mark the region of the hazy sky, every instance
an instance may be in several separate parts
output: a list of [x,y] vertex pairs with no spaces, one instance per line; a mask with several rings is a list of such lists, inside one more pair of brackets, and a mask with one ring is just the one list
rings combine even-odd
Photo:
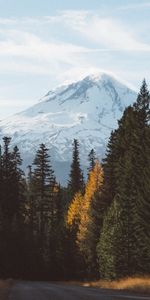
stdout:
[[144,76],[150,84],[150,1],[132,0],[70,0],[0,0],[0,119],[8,116],[31,105],[51,89],[65,81],[72,81],[99,70],[113,73],[119,78],[127,82],[134,88],[138,89]]

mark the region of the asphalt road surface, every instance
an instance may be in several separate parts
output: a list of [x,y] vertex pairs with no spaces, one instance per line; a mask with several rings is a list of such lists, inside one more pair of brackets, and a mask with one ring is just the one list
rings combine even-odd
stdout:
[[150,297],[142,296],[130,295],[126,293],[122,292],[111,291],[102,289],[91,288],[87,287],[78,287],[78,286],[58,284],[45,282],[17,282],[13,287],[9,297],[9,300],[137,300],[149,300],[150,298]]

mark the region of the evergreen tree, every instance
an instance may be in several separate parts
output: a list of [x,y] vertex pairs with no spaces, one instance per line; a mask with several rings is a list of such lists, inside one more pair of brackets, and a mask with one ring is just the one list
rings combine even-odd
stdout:
[[138,120],[136,145],[134,145],[135,158],[134,165],[135,163],[136,180],[137,184],[136,189],[137,214],[138,223],[136,227],[136,237],[138,241],[138,258],[137,269],[138,273],[142,273],[144,274],[149,272],[150,266],[150,236],[149,232],[150,228],[149,224],[150,214],[150,200],[149,202],[150,196],[150,121],[150,94],[147,87],[146,81],[144,80],[138,96],[137,101],[134,105],[134,109]]
[[[119,219],[118,222],[122,225],[119,232],[120,236],[118,238],[118,230],[115,225],[113,229],[112,241],[109,240],[109,245],[105,245],[109,247],[111,242],[113,246],[113,251],[108,253],[110,254],[109,260],[115,262],[113,273],[118,278],[121,276],[131,276],[135,274],[135,270],[137,263],[137,257],[136,248],[138,247],[135,235],[135,230],[137,221],[136,214],[136,204],[135,189],[136,185],[133,164],[135,154],[132,148],[134,137],[136,137],[137,120],[136,115],[132,107],[126,109],[122,118],[119,122],[119,127],[117,131],[117,135],[116,146],[118,149],[118,159],[115,161],[114,168],[115,193],[114,198],[116,202],[116,207],[119,207],[120,210],[117,215]],[[108,279],[109,273],[109,266],[101,266],[103,271],[105,267],[105,275]],[[107,219],[109,223],[109,218],[106,217],[105,223],[106,229],[110,224],[106,225]],[[113,208],[111,211],[112,218],[113,216]],[[102,242],[100,237],[100,245],[104,243]],[[102,239],[106,241],[103,234]]]
[[138,114],[138,118],[141,126],[144,125],[148,124],[148,123],[150,120],[150,93],[149,93],[147,85],[145,79],[144,79],[139,93],[136,101],[133,106],[136,112],[137,110]]
[[[70,179],[68,185],[68,201],[67,210],[69,207],[69,214],[71,213],[73,206],[77,201],[78,196],[82,194],[84,189],[84,184],[83,173],[80,166],[79,151],[79,145],[78,140],[74,139],[73,146],[73,158],[71,166],[70,177]],[[75,224],[75,218],[71,226],[67,226],[68,241],[68,245],[67,249],[68,253],[67,263],[68,267],[68,273],[71,278],[78,277],[78,279],[81,275],[83,271],[84,267],[83,268],[84,263],[80,254],[76,243],[77,231],[77,227]],[[68,210],[67,213],[68,215]]]
[[54,173],[50,164],[50,158],[48,152],[48,150],[44,144],[41,144],[37,153],[33,164],[34,166],[34,170],[32,178],[32,190],[34,205],[33,210],[34,208],[33,225],[33,230],[35,238],[37,241],[37,245],[39,248],[39,254],[44,264],[48,263],[50,256],[49,248],[50,246],[50,236],[51,226],[53,214],[53,192],[55,180],[54,177]]
[[[22,253],[22,244],[21,240],[22,232],[22,223],[21,210],[22,204],[24,200],[24,193],[23,184],[24,180],[23,177],[23,173],[20,167],[22,162],[18,148],[16,146],[13,150],[13,152],[10,151],[10,143],[11,139],[7,137],[4,137],[4,150],[1,157],[1,190],[2,194],[1,203],[2,227],[1,235],[3,248],[1,257],[3,262],[3,267],[5,275],[8,273],[12,276],[18,276],[20,273],[22,257],[20,255],[20,261],[17,254]],[[13,260],[11,259],[13,255]]]
[[73,160],[71,165],[70,178],[68,186],[71,198],[78,192],[83,191],[84,187],[83,173],[80,166],[79,151],[79,144],[78,140],[74,139],[73,146]]
[[[117,277],[117,266],[120,254],[117,247],[116,248],[116,243],[119,239],[119,243],[121,243],[121,226],[122,226],[120,217],[121,209],[120,205],[118,201],[114,200],[111,205],[107,212],[107,213],[104,218],[103,225],[103,227],[101,231],[100,241],[97,245],[97,254],[99,262],[99,272],[102,279],[109,280],[116,279]],[[121,273],[120,276],[121,278]]]
[[21,216],[21,210],[24,204],[23,200],[24,198],[24,192],[25,186],[24,173],[21,168],[22,162],[22,161],[19,150],[17,146],[15,146],[13,150],[11,160],[12,158],[13,172],[12,178],[13,182],[13,193],[14,203],[16,199],[16,209],[18,212],[18,219],[19,217],[19,213]]
[[115,170],[116,164],[120,155],[121,154],[119,141],[118,136],[118,131],[116,130],[112,132],[109,140],[108,143],[106,151],[106,156],[104,160],[103,158],[103,164],[102,164],[104,172],[104,180],[102,189],[102,193],[101,197],[102,197],[106,207],[105,206],[106,211],[110,206],[113,201],[114,197],[116,193],[116,174]]
[[66,265],[65,267],[66,255],[68,260],[68,249],[66,248],[67,240],[66,229],[64,220],[64,216],[63,195],[63,191],[61,187],[61,186],[56,183],[54,188],[53,205],[53,215],[51,224],[50,243],[50,247],[51,259],[52,263],[51,266],[53,269],[52,279],[57,279],[66,276]]
[[[149,203],[150,195],[150,180],[149,155],[150,151],[149,134],[149,125],[148,121],[149,117],[149,95],[145,81],[144,81],[136,102],[133,106],[126,109],[122,118],[119,122],[119,127],[115,134],[116,137],[114,147],[117,158],[113,160],[112,170],[113,178],[112,184],[108,184],[113,187],[113,197],[116,202],[116,207],[119,207],[118,217],[118,221],[120,225],[119,232],[115,225],[114,225],[112,237],[107,239],[108,234],[105,229],[100,237],[99,250],[102,265],[100,267],[103,271],[104,276],[108,278],[110,273],[110,268],[105,259],[103,261],[102,252],[105,258],[106,256],[103,250],[101,252],[100,247],[105,245],[106,249],[112,247],[113,251],[109,251],[109,260],[113,262],[113,276],[119,277],[124,276],[131,276],[135,274],[147,274],[150,266],[150,256],[149,247],[150,243],[149,234],[147,230],[150,216],[150,207]],[[109,215],[106,214],[105,223],[105,227],[108,228],[110,224]],[[109,160],[107,156],[104,172],[107,170]],[[112,217],[115,213],[112,207],[111,213]],[[108,181],[109,183],[111,176],[109,172]]]
[[96,155],[94,149],[92,149],[89,154],[88,157],[89,165],[88,169],[88,173],[90,173],[94,168],[96,161]]
[[[4,144],[4,148],[2,160],[2,209],[3,213],[7,219],[12,218],[14,214],[14,208],[12,198],[12,182],[13,168],[13,164],[11,158],[11,153],[9,148],[11,139],[9,137],[5,137],[3,138]],[[9,190],[8,188],[9,185]]]

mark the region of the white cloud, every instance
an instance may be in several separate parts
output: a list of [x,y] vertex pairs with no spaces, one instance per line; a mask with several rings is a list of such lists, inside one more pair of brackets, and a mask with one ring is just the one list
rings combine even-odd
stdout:
[[66,11],[61,14],[65,22],[74,30],[81,34],[85,37],[103,47],[116,51],[150,51],[150,45],[138,40],[134,35],[132,31],[125,27],[119,22],[111,18],[102,18],[98,15],[93,13],[83,12]]
[[[14,59],[10,64],[10,69],[19,70],[32,72],[43,73],[45,69],[44,64],[49,63],[54,69],[58,70],[59,66],[72,67],[84,66],[85,64],[89,65],[86,58],[87,54],[100,51],[106,52],[111,51],[150,51],[150,45],[140,41],[135,38],[134,33],[130,32],[118,22],[110,18],[100,18],[97,14],[86,11],[64,11],[55,16],[49,16],[41,18],[8,19],[0,19],[0,23],[7,24],[10,22],[12,29],[5,28],[0,30],[0,62],[2,59],[2,66],[3,64],[3,57],[11,57]],[[14,24],[16,23],[27,24],[29,28],[35,21],[40,26],[41,23],[60,23],[59,26],[64,25],[71,30],[76,32],[81,36],[91,42],[93,49],[80,45],[56,40],[54,36],[52,36],[51,41],[42,40],[37,33],[32,34],[32,30],[29,32],[22,29],[18,30]],[[6,69],[9,70],[9,64],[6,62]],[[16,61],[17,58],[23,59],[21,61]],[[26,62],[23,60],[30,60],[31,61]]]
[[26,73],[28,74],[53,76],[55,78],[60,82],[68,79],[73,80],[77,79],[84,76],[99,69],[95,67],[95,65],[92,61],[93,53],[97,54],[102,51],[103,52],[110,51],[110,49],[102,48],[101,49],[91,48],[65,42],[55,42],[55,40],[49,41],[40,38],[39,36],[27,31],[15,29],[10,29],[0,29],[0,73]]
[[0,71],[7,72],[11,71],[20,72],[25,72],[37,74],[47,74],[60,72],[60,70],[76,67],[86,64],[86,54],[97,51],[96,50],[85,47],[80,46],[65,42],[46,41],[41,39],[37,35],[27,32],[16,30],[0,30],[0,34],[1,38],[0,43]]
[[70,43],[56,42],[47,42],[42,40],[37,36],[31,33],[15,30],[7,30],[9,31],[5,31],[5,41],[1,40],[0,43],[0,55],[8,56],[20,56],[28,58],[36,58],[44,60],[48,60],[51,58],[60,58],[61,61],[61,55],[64,59],[66,54],[66,61],[68,61],[67,55],[69,55],[75,53],[87,53],[91,51],[93,51],[92,50],[85,47],[74,45]]
[[0,18],[0,25],[16,25],[17,23],[17,19],[13,18]]
[[[123,23],[112,17],[104,17],[104,12],[102,17],[99,12],[89,11],[62,11],[53,16],[47,16],[40,18],[14,18],[6,19],[0,18],[0,75],[1,83],[5,82],[5,86],[1,93],[1,99],[11,99],[15,107],[20,107],[13,99],[20,99],[21,106],[27,102],[27,98],[36,100],[46,89],[50,89],[64,81],[73,81],[81,78],[89,74],[99,71],[110,73],[110,69],[115,73],[127,80],[131,77],[131,81],[135,83],[139,75],[145,69],[149,70],[148,65],[150,49],[150,45],[145,43],[146,36],[141,34],[143,29],[129,27],[129,23]],[[1,110],[4,106],[6,112],[9,101],[2,101],[0,104]],[[11,82],[16,82],[16,87],[12,88]],[[34,82],[38,82],[36,89],[34,86]],[[24,96],[23,92],[24,90],[28,91]],[[143,63],[143,56],[146,62]],[[134,69],[133,75],[131,70]]]

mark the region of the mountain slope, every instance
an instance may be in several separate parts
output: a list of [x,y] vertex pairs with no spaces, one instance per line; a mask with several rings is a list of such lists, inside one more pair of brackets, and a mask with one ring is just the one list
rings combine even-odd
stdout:
[[28,109],[5,120],[0,123],[0,138],[5,135],[11,136],[13,145],[17,144],[27,165],[31,160],[41,142],[46,144],[50,151],[57,175],[61,180],[60,169],[62,163],[64,167],[70,163],[72,154],[72,139],[77,138],[80,143],[80,154],[83,166],[87,164],[87,156],[92,147],[100,158],[104,155],[105,148],[110,134],[111,130],[117,127],[117,121],[122,115],[124,108],[135,101],[136,97],[136,93],[112,77],[106,74],[98,74],[89,76],[80,81],[67,85],[62,86],[50,92],[35,105]]

